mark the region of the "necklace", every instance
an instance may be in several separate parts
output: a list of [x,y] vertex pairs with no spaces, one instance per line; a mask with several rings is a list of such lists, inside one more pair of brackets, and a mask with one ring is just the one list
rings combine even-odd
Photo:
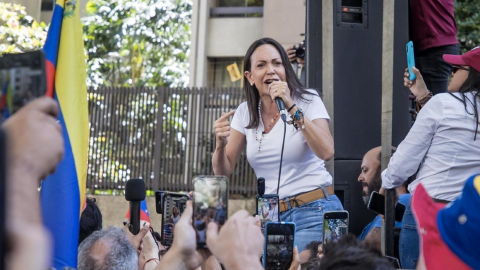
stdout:
[[[265,128],[264,129],[263,133],[262,131],[261,133],[260,140],[258,137],[258,126],[255,131],[255,138],[257,142],[259,142],[258,152],[260,152],[261,148],[261,145],[264,138],[267,134],[265,131]],[[279,114],[279,112],[278,111],[270,121],[270,124],[268,128],[269,132],[270,132],[273,126],[276,122],[278,118]],[[259,101],[258,110],[258,114],[261,120],[262,117],[261,114],[261,100]]]

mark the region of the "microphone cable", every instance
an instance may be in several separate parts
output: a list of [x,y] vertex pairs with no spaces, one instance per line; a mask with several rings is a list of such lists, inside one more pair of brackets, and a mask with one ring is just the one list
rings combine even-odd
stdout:
[[279,173],[278,178],[277,189],[277,193],[275,194],[279,195],[279,188],[281,175],[283,159],[283,155],[285,142],[286,132],[286,121],[283,121],[284,125],[284,130],[282,146],[281,154],[280,159]]

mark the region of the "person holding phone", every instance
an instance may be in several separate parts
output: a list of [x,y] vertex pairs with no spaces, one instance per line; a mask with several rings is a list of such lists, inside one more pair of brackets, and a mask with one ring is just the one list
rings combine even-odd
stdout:
[[[399,187],[412,175],[418,170],[417,178],[407,187],[412,194],[421,182],[428,193],[436,202],[447,203],[459,196],[467,178],[478,172],[480,165],[480,140],[479,136],[480,94],[480,51],[478,47],[461,56],[455,55],[443,55],[444,60],[453,65],[452,77],[448,86],[449,93],[437,94],[428,101],[420,111],[414,124],[406,137],[398,147],[396,152],[391,158],[387,169],[382,172],[382,187],[388,189]],[[419,242],[415,219],[411,210],[411,199],[405,211],[403,222],[403,229],[400,236],[400,255],[403,268],[415,268],[419,252]],[[417,76],[416,81],[405,80],[405,84],[414,91],[421,92],[429,92],[418,69],[413,69]]]
[[170,218],[171,223],[176,224],[180,218],[181,216],[180,212],[177,206],[174,206],[172,212],[172,214]]
[[[265,178],[265,194],[279,194],[280,221],[293,222],[297,225],[297,245],[301,252],[310,241],[322,238],[322,219],[323,211],[332,211],[344,209],[334,192],[331,175],[325,170],[324,160],[329,160],[334,155],[334,142],[329,130],[329,117],[324,105],[316,91],[305,88],[296,77],[286,52],[278,42],[269,38],[262,38],[252,43],[244,58],[244,92],[247,100],[238,107],[231,123],[227,120],[235,111],[225,113],[215,121],[216,148],[212,160],[215,175],[231,175],[242,152],[246,148],[248,161],[257,175]],[[294,126],[285,126],[280,119],[279,111],[275,101],[278,98],[282,100]],[[281,176],[279,180],[280,159],[284,133],[285,138]]]

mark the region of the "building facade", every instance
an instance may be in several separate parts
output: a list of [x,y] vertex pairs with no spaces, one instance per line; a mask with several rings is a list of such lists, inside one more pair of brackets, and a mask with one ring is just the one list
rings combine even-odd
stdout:
[[[192,28],[190,55],[190,87],[243,87],[243,58],[248,48],[255,40],[265,37],[274,38],[286,48],[299,43],[304,40],[305,26],[305,0],[193,0]],[[234,71],[238,68],[238,73]]]

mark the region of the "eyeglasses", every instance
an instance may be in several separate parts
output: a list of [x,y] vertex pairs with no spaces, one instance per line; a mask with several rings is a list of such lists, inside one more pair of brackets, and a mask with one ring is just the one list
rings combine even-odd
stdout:
[[457,71],[461,70],[465,70],[468,71],[469,69],[465,67],[461,66],[453,65],[452,68],[452,72],[454,75]]

